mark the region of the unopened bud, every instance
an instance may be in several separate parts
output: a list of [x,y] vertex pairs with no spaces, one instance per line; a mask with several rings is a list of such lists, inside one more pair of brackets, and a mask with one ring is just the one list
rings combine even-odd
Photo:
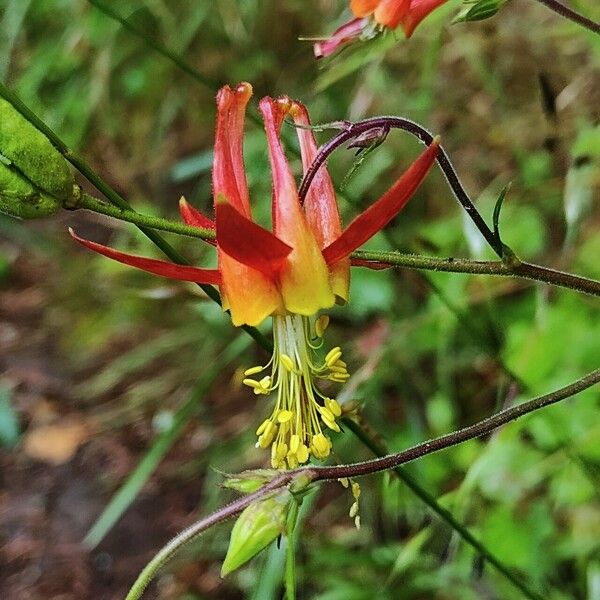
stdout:
[[237,569],[257,554],[284,532],[288,509],[292,496],[287,489],[283,489],[266,498],[253,502],[241,513],[233,527],[227,553],[221,569],[221,576],[223,577]]
[[244,493],[250,493],[255,491],[265,484],[272,480],[275,476],[279,475],[279,472],[269,469],[257,469],[253,470],[248,470],[233,476],[228,476],[222,486],[228,488]]

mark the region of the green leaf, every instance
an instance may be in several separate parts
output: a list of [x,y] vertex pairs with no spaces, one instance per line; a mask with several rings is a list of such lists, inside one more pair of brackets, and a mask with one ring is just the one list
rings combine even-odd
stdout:
[[484,20],[494,16],[507,0],[466,0],[459,12],[452,21],[452,23],[466,22]]
[[229,546],[221,571],[222,578],[237,569],[251,559],[284,532],[288,509],[293,495],[285,488],[268,497],[254,502],[247,507],[238,518],[232,530]]

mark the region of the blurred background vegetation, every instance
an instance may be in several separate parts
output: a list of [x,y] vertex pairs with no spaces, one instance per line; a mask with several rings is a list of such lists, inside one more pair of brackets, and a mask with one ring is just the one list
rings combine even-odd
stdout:
[[[502,238],[521,258],[600,279],[600,40],[531,0],[513,0],[491,21],[448,26],[459,4],[452,1],[428,18],[409,42],[392,33],[317,64],[306,37],[328,34],[348,16],[342,0],[217,0],[210,2],[152,0],[109,2],[128,21],[176,53],[205,77],[204,86],[84,0],[0,0],[0,76],[65,140],[140,211],[175,218],[179,195],[210,212],[210,173],[216,88],[245,79],[253,83],[256,97],[286,93],[307,103],[315,122],[389,114],[404,114],[439,134],[464,183],[489,223],[497,193],[512,181],[501,219]],[[91,214],[65,213],[41,223],[0,218],[0,593],[7,599],[121,598],[141,568],[170,536],[232,496],[220,487],[222,473],[266,464],[265,452],[254,449],[254,430],[270,410],[268,403],[241,390],[241,369],[264,359],[264,354],[193,286],[157,279],[76,248],[65,232],[70,224],[85,236],[138,254],[160,256],[136,228]],[[598,366],[600,331],[596,299],[520,280],[398,270],[377,272],[354,270],[350,306],[333,311],[328,343],[345,347],[353,377],[340,396],[363,407],[365,420],[395,450],[473,422],[513,402],[552,390]],[[410,464],[409,473],[529,586],[548,599],[600,599],[600,426],[596,388],[479,439]],[[391,475],[385,474],[362,480],[362,529],[358,532],[346,514],[353,499],[341,486],[325,485],[306,504],[298,558],[300,599],[516,599],[524,596]],[[280,598],[284,552],[274,546],[225,581],[218,577],[230,530],[226,524],[210,531],[160,575],[152,596],[163,599]],[[368,246],[441,256],[492,257],[475,229],[465,220],[438,170],[434,171],[400,217]],[[418,153],[418,143],[397,131],[367,160],[339,197],[345,222],[386,189]],[[269,216],[270,178],[262,129],[248,122],[245,160],[256,214],[265,223]],[[350,462],[370,456],[349,431],[334,438],[335,461]],[[210,264],[213,252],[198,241],[173,237],[173,243],[198,264]],[[333,179],[340,185],[354,157],[341,151],[330,162]],[[600,11],[596,0],[580,0],[572,4],[597,21]],[[118,489],[118,501],[96,522]]]

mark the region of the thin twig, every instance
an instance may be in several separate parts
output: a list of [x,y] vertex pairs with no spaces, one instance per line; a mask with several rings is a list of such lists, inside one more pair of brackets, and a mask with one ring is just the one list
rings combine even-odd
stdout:
[[552,10],[561,16],[582,26],[593,33],[600,34],[600,24],[584,16],[567,6],[566,6],[557,0],[535,0],[544,5],[551,10]]
[[393,252],[357,251],[352,254],[352,265],[377,269],[383,269],[393,267],[403,267],[426,270],[499,276],[513,276],[541,282],[582,292],[596,296],[600,296],[600,281],[591,279],[517,260],[508,262],[500,261],[481,261],[459,258],[439,258]]
[[[426,145],[430,145],[434,138],[433,134],[419,124],[407,118],[394,116],[379,116],[355,122],[342,122],[342,131],[333,137],[320,147],[314,160],[305,173],[299,188],[300,201],[303,202],[306,197],[309,187],[317,172],[334,151],[346,143],[360,136],[366,136],[369,132],[378,131],[386,131],[390,129],[400,129],[411,134]],[[444,148],[439,146],[437,157],[437,161],[446,179],[456,198],[488,243],[501,259],[505,250],[477,210],[462,184]]]
[[527,414],[570,397],[600,382],[600,368],[580,379],[551,393],[540,396],[529,401],[502,411],[475,424],[451,433],[417,445],[397,453],[363,462],[348,465],[317,467],[311,467],[310,472],[315,474],[314,481],[333,480],[356,477],[390,469],[403,464],[414,461],[418,458],[487,434],[496,429]]

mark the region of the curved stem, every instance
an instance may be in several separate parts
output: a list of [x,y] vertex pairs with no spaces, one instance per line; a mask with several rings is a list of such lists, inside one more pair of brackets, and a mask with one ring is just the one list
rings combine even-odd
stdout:
[[[392,129],[400,129],[410,133],[426,145],[430,145],[434,138],[430,132],[419,124],[407,118],[394,116],[382,116],[365,119],[360,121],[342,123],[343,130],[320,147],[314,161],[305,173],[299,188],[299,197],[301,202],[305,200],[308,189],[318,170],[337,148],[359,136],[364,136],[373,131],[386,132]],[[444,148],[439,146],[437,161],[449,185],[458,201],[467,213],[477,228],[499,257],[503,258],[504,248],[477,210],[463,186]]]
[[552,10],[561,16],[582,26],[593,33],[600,34],[600,24],[584,16],[558,1],[559,0],[535,0],[544,5],[551,10]]
[[252,502],[261,498],[271,491],[283,487],[292,481],[295,472],[289,471],[280,475],[258,490],[240,498],[222,507],[213,513],[201,519],[187,528],[172,539],[159,551],[145,567],[138,577],[126,596],[125,600],[138,600],[159,569],[182,547],[195,539],[207,529],[215,525],[239,514]]
[[394,468],[398,466],[435,452],[487,434],[499,427],[530,413],[570,397],[600,382],[600,368],[580,379],[551,393],[540,396],[529,401],[502,411],[475,424],[443,436],[422,443],[394,454],[360,463],[348,465],[317,467],[310,467],[310,473],[314,476],[313,481],[332,480],[347,477],[357,477]]

